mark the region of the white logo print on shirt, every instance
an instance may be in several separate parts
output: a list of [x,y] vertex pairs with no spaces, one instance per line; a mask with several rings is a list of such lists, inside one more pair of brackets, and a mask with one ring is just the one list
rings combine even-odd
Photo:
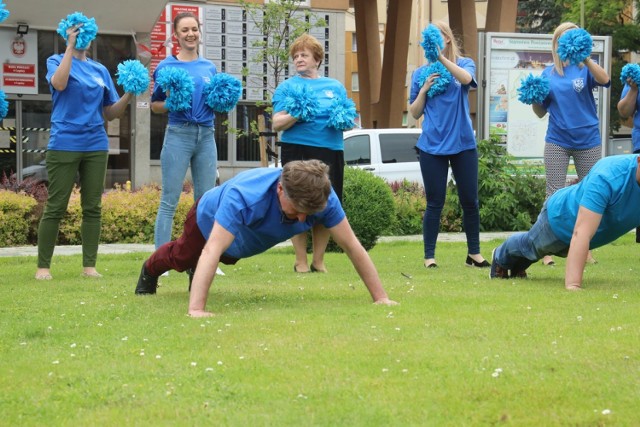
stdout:
[[103,80],[100,76],[93,76],[94,81],[100,86],[104,88],[106,86]]
[[584,82],[584,78],[577,78],[572,81],[574,90],[579,93],[583,90],[585,86]]

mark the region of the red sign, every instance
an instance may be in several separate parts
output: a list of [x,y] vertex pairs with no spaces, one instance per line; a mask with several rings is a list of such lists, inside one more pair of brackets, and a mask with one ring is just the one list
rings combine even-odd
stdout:
[[28,74],[35,75],[35,64],[21,64],[3,63],[3,72],[11,74]]
[[[172,24],[174,18],[180,13],[186,12],[194,14],[199,23],[200,21],[200,13],[199,15],[200,8],[196,6],[180,5],[171,5],[171,16]],[[172,50],[172,54],[176,56],[179,52],[179,45],[176,40],[174,35],[172,41],[173,45]]]
[[8,87],[6,86],[21,87],[35,87],[35,78],[14,77],[8,76],[3,76],[3,86]]

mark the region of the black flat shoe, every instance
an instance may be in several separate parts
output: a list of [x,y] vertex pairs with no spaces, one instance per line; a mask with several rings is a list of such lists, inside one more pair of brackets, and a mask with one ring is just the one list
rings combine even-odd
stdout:
[[310,270],[313,273],[327,273],[327,271],[326,270],[322,270],[318,269],[312,264],[311,263]]
[[468,255],[466,259],[465,264],[470,267],[483,268],[491,268],[491,264],[486,260],[481,261],[483,262],[478,262],[476,261]]

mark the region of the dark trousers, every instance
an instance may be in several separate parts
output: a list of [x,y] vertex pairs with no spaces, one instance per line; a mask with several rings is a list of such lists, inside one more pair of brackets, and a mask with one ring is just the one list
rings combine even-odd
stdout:
[[478,156],[476,148],[451,155],[432,155],[420,150],[420,166],[426,193],[427,205],[423,221],[424,259],[434,258],[437,239],[439,233],[441,214],[444,206],[446,194],[449,163],[457,185],[458,194],[463,213],[463,227],[466,234],[468,250],[469,254],[480,254],[479,230],[480,226],[478,192]]
[[[145,264],[145,268],[148,274],[152,276],[157,277],[169,270],[174,270],[181,272],[190,269],[195,269],[206,241],[197,224],[197,212],[198,200],[192,207],[187,214],[182,235],[177,240],[166,243],[160,246],[150,257]],[[225,264],[235,264],[238,259],[223,255],[219,261]]]

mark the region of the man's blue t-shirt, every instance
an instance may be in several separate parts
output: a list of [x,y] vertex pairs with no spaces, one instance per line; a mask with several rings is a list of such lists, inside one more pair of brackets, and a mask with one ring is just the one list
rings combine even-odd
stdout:
[[549,94],[542,104],[549,114],[549,121],[545,141],[555,144],[567,149],[590,149],[601,144],[598,119],[596,105],[593,94],[593,89],[598,86],[610,87],[610,82],[605,85],[599,85],[586,66],[569,65],[564,68],[564,76],[560,76],[555,70],[554,66],[547,66],[541,75],[549,80],[550,88]]
[[306,122],[298,121],[288,129],[282,132],[281,137],[282,142],[330,149],[336,151],[344,151],[343,131],[328,126],[331,109],[331,103],[338,96],[347,97],[346,89],[339,81],[325,77],[321,77],[314,79],[309,79],[298,76],[294,76],[279,84],[273,96],[273,113],[284,111],[285,95],[290,87],[304,85],[310,87],[312,92],[317,94],[319,103],[316,116],[313,120]]
[[[192,61],[180,61],[175,56],[170,56],[161,61],[154,72],[153,77],[155,83],[159,71],[166,67],[174,67],[186,70],[192,78],[194,85],[194,91],[192,95],[192,107],[190,110],[169,112],[169,125],[178,125],[186,123],[194,123],[205,126],[213,126],[214,118],[214,112],[205,102],[204,87],[209,83],[211,79],[217,72],[215,65],[209,60],[202,58]],[[153,93],[151,98],[152,102],[166,100],[166,93],[159,85],[155,84]]]
[[282,172],[281,168],[259,168],[240,173],[221,185],[206,192],[199,201],[197,208],[197,224],[204,237],[208,239],[215,221],[236,237],[230,247],[225,251],[225,255],[239,259],[249,257],[263,252],[277,244],[308,230],[316,224],[321,224],[328,228],[334,227],[345,218],[345,214],[335,193],[332,188],[325,210],[308,216],[304,222],[284,222],[277,193],[277,186]]
[[[632,142],[633,144],[633,152],[640,150],[640,91],[636,97],[635,104],[635,111],[633,117]],[[622,99],[626,96],[630,89],[629,85],[625,84],[620,98]]]
[[[475,78],[476,68],[475,63],[469,58],[462,57],[457,60],[457,65],[471,74],[472,80],[469,85],[463,85],[453,76],[445,92],[433,97],[428,97],[425,103],[422,127],[422,132],[418,140],[417,147],[428,154],[437,155],[449,155],[476,148],[476,142],[470,115],[468,95],[471,87],[478,87]],[[409,100],[410,104],[414,102],[421,88],[419,84],[423,71],[429,66],[425,65],[420,67],[413,72]]]
[[548,219],[554,234],[565,243],[570,243],[580,205],[602,216],[602,220],[590,244],[590,248],[597,248],[615,240],[640,224],[640,186],[637,181],[637,155],[617,155],[603,158],[596,163],[584,179],[579,183],[559,190],[550,197],[547,202]]
[[103,107],[116,103],[120,98],[107,68],[92,59],[80,60],[73,58],[67,86],[63,91],[56,91],[51,84],[51,79],[61,63],[63,55],[57,54],[47,58],[47,73],[46,78],[49,83],[53,103],[51,117],[51,129],[48,150],[72,151],[84,152],[93,151],[108,151],[108,138],[104,126]]

